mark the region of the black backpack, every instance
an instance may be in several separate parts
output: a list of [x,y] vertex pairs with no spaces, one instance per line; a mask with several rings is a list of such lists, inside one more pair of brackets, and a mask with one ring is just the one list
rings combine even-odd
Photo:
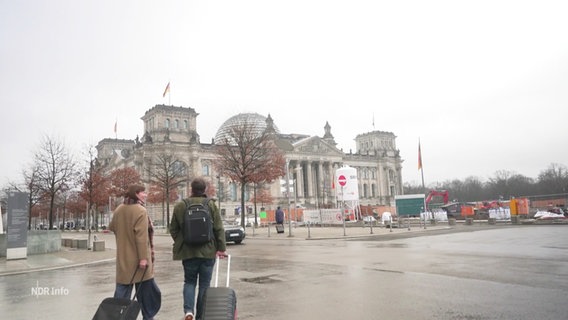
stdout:
[[191,204],[185,199],[183,200],[186,206],[186,211],[184,215],[184,227],[183,229],[184,243],[188,245],[202,245],[209,242],[213,239],[213,227],[212,218],[210,213],[209,202],[211,199],[205,198],[202,203]]

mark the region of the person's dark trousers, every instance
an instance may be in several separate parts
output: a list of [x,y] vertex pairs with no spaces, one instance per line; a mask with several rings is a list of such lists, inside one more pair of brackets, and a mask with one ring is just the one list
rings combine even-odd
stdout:
[[[201,320],[203,313],[203,299],[206,289],[209,288],[212,276],[215,259],[197,258],[190,258],[182,261],[184,269],[184,285],[183,289],[184,311],[185,313],[189,312],[194,313],[196,320]],[[197,297],[196,309],[194,312],[195,296],[195,290],[198,282],[199,286]]]

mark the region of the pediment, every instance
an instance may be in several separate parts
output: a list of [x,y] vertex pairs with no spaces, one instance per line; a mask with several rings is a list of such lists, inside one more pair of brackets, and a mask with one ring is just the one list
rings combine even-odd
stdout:
[[292,144],[295,152],[307,154],[328,155],[339,156],[343,156],[343,152],[325,141],[317,136],[314,136],[303,139]]

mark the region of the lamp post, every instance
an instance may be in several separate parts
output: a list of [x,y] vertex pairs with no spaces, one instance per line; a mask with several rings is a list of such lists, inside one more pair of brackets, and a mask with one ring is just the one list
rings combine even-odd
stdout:
[[221,186],[220,175],[217,175],[218,185],[218,191],[217,189],[218,194],[219,210],[220,215],[222,212],[221,206],[222,194]]
[[288,205],[288,211],[289,229],[289,233],[288,237],[292,237],[291,224],[291,209],[290,190],[290,186],[289,167],[289,160],[286,160],[286,190]]

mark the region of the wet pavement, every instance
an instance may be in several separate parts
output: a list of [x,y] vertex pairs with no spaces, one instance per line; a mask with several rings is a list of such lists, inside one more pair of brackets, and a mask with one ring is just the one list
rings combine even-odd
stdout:
[[[47,254],[29,255],[26,259],[6,260],[6,256],[0,258],[0,275],[6,275],[79,266],[87,264],[102,263],[113,261],[115,257],[115,251],[114,234],[99,232],[91,234],[91,241],[96,236],[101,240],[105,240],[105,251],[95,251],[65,247],[61,246],[61,251]],[[329,226],[321,227],[317,226],[309,228],[305,226],[292,226],[286,225],[284,234],[277,234],[275,228],[260,227],[256,228],[247,227],[247,239],[256,239],[279,240],[283,239],[294,240],[315,240],[363,238],[361,237],[395,234],[400,231],[421,232],[433,230],[448,229],[447,225],[443,224],[435,226],[425,226],[415,222],[410,224],[405,224],[391,228],[386,228],[382,226],[369,227],[349,226],[345,228],[341,226]],[[89,235],[85,232],[67,231],[62,233],[62,238],[88,239]],[[164,231],[157,229],[156,234],[156,242],[162,244],[167,243],[172,240]]]
[[[228,252],[232,254],[231,285],[237,292],[240,319],[410,319],[566,319],[568,307],[565,302],[568,291],[568,226],[520,226],[479,224],[472,226],[457,225],[415,226],[390,229],[374,228],[372,235],[369,228],[324,228],[286,227],[284,234],[269,233],[267,228],[247,229],[248,236],[242,245],[228,245]],[[0,302],[3,318],[16,319],[36,318],[40,309],[42,319],[90,319],[102,299],[112,294],[114,287],[114,235],[101,233],[108,249],[103,252],[80,251],[67,249],[55,254],[28,257],[27,261],[0,261]],[[156,319],[181,319],[181,292],[183,280],[181,262],[171,260],[171,240],[168,235],[156,235],[157,258],[155,278],[162,291],[162,308]],[[50,288],[55,294],[38,295],[34,287]]]

